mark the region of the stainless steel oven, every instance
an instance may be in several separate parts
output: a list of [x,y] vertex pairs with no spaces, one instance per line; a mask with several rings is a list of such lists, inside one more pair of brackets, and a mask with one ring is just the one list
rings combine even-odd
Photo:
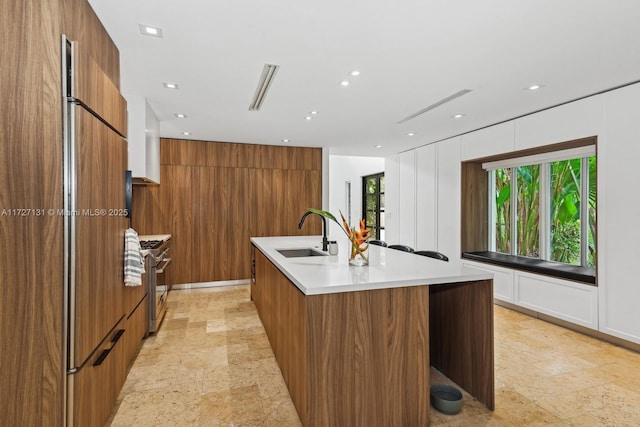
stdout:
[[141,247],[149,253],[145,260],[145,268],[147,272],[147,284],[149,292],[149,332],[153,333],[157,331],[166,313],[168,296],[170,289],[170,284],[167,279],[167,269],[171,262],[170,234],[160,236],[140,236]]

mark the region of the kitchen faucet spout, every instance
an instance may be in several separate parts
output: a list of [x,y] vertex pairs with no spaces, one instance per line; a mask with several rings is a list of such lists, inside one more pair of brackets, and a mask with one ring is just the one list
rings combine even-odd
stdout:
[[[316,214],[320,216],[323,222],[323,235],[322,250],[324,251],[328,251],[328,247],[327,230],[326,218],[323,216],[318,214]],[[299,223],[298,228],[301,229],[306,219],[310,214],[314,214],[314,212],[308,211],[307,212],[303,214]]]

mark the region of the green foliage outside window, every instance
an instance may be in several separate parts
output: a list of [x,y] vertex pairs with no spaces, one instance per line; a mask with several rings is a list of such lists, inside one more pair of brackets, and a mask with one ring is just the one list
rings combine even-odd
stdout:
[[[517,215],[516,232],[517,255],[532,257],[540,257],[540,202],[541,194],[549,196],[549,207],[550,245],[548,259],[555,261],[581,266],[581,181],[582,159],[575,159],[560,161],[550,163],[549,191],[541,191],[540,186],[541,165],[533,165],[498,169],[494,170],[495,194],[494,218],[495,228],[495,251],[503,253],[512,254],[511,241],[511,214],[512,204],[511,195],[512,173],[516,170],[517,195],[516,202]],[[594,267],[596,254],[596,204],[597,200],[596,187],[597,177],[596,156],[588,158],[588,189],[588,203],[587,249],[586,266]]]
[[539,225],[540,217],[539,213],[540,199],[540,165],[517,167],[517,170],[517,243],[518,255],[538,258],[540,254],[539,243]]
[[372,175],[363,177],[363,209],[366,228],[371,229],[371,238],[376,239],[380,239],[384,228],[384,173]]

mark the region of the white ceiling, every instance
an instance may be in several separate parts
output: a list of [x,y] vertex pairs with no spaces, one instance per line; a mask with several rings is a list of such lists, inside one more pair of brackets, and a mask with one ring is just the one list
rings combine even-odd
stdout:
[[[610,88],[640,80],[640,0],[352,0],[348,1],[262,0],[89,0],[121,52],[121,88],[123,93],[145,96],[160,120],[162,137],[278,145],[329,147],[331,154],[384,156],[453,136]],[[247,111],[265,62],[281,65],[260,112]],[[472,92],[402,124],[396,122],[463,89]],[[140,35],[139,23],[163,28],[163,39]],[[179,83],[180,90],[163,89],[162,82]],[[533,84],[545,85],[538,92],[523,89]],[[320,112],[311,120],[304,120],[312,109]],[[339,85],[347,77],[353,82],[348,88]],[[354,68],[362,73],[357,77],[348,76]],[[174,113],[188,114],[186,119],[175,118]],[[452,119],[455,113],[465,113],[463,119]]]

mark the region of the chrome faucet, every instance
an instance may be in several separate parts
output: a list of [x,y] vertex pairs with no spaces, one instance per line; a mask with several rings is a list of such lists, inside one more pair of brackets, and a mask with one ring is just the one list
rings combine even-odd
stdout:
[[[322,250],[324,251],[328,251],[328,247],[327,230],[326,218],[322,215],[316,214],[316,215],[320,216],[323,222],[323,233]],[[301,229],[306,219],[310,214],[314,214],[314,212],[308,211],[307,212],[303,214],[299,223],[298,228]]]

